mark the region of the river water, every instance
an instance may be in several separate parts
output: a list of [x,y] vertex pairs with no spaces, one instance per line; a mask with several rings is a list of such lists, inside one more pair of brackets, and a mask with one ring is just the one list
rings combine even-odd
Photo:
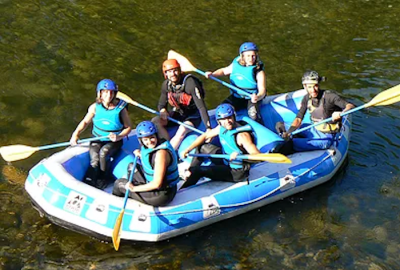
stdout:
[[[216,1],[165,1],[45,0],[0,0],[0,110],[0,145],[22,144],[36,146],[67,141],[95,97],[95,85],[101,78],[113,78],[122,90],[139,102],[155,108],[162,79],[161,64],[170,48],[189,58],[201,70],[214,70],[230,63],[242,42],[250,40],[258,44],[266,68],[268,93],[273,94],[287,92],[301,88],[301,76],[306,69],[314,69],[329,79],[321,87],[335,90],[358,106],[366,103],[380,92],[400,83],[399,59],[400,55],[400,1],[366,0],[330,1],[326,0]],[[55,151],[41,151],[24,160],[12,164],[0,163],[0,269],[263,269],[400,269],[400,236],[399,232],[400,208],[400,129],[399,104],[382,107],[375,107],[353,114],[353,130],[347,167],[326,184],[257,210],[161,243],[123,243],[119,252],[114,252],[112,245],[53,225],[33,209],[23,187],[29,168]],[[203,80],[207,93],[207,107],[213,108],[228,95],[228,90],[215,82]],[[134,125],[153,116],[132,106],[129,114]]]

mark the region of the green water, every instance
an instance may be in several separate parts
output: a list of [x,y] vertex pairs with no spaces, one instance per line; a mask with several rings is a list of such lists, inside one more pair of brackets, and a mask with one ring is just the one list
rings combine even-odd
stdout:
[[[240,44],[250,40],[257,44],[266,68],[268,94],[275,94],[299,89],[301,76],[306,69],[314,69],[329,79],[322,87],[334,89],[357,105],[367,102],[381,91],[400,83],[399,56],[400,1],[325,1],[302,0],[296,1],[112,1],[52,1],[0,0],[0,145],[22,144],[36,146],[68,141],[72,132],[95,97],[95,85],[101,78],[111,78],[119,84],[121,90],[140,103],[155,109],[162,81],[161,64],[171,48],[184,55],[200,70],[212,70],[228,65],[236,55]],[[0,201],[0,269],[369,269],[399,269],[400,238],[399,229],[400,172],[399,167],[400,132],[399,105],[368,109],[353,116],[354,127],[347,168],[327,184],[263,208],[162,243],[124,243],[118,253],[114,251],[112,245],[55,226],[33,209],[22,186],[28,170],[53,151],[41,151],[24,160],[8,164],[1,160]],[[203,80],[207,93],[207,107],[213,108],[228,95],[228,90],[215,82]],[[134,125],[153,116],[137,108],[130,107],[130,116]],[[88,130],[81,138],[90,135]]]

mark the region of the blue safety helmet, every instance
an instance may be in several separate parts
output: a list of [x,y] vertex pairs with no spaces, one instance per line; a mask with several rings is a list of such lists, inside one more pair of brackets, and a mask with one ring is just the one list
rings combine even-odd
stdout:
[[140,138],[147,137],[153,135],[157,133],[157,129],[155,125],[150,121],[143,121],[137,125],[136,130],[137,137]]
[[227,103],[222,103],[224,104],[220,104],[216,109],[216,114],[215,112],[216,117],[216,121],[217,120],[223,119],[232,116],[236,115],[235,114],[235,110],[233,106]]
[[99,92],[102,90],[105,90],[118,91],[118,87],[116,83],[113,81],[109,79],[102,79],[97,85],[96,91]]
[[258,48],[256,44],[252,42],[246,42],[242,44],[239,49],[239,53],[241,54],[246,51],[257,51],[258,53]]

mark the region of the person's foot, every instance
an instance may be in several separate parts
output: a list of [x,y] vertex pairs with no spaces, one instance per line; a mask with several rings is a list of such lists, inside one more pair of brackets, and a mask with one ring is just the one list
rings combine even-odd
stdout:
[[82,182],[91,186],[95,186],[93,179],[89,177],[85,177],[83,181]]
[[102,190],[107,187],[108,183],[104,178],[101,178],[97,179],[97,180],[95,184],[95,187]]

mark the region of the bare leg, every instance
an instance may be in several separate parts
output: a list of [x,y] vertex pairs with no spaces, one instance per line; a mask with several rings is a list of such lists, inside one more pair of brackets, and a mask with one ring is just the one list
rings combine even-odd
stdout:
[[[191,132],[191,130],[186,128],[185,127],[181,125],[174,136],[170,141],[171,144],[176,151],[179,147],[181,143],[187,134]],[[185,121],[184,123],[191,126],[195,126],[189,121]]]
[[170,138],[168,132],[165,127],[167,124],[167,120],[165,120],[161,119],[158,115],[151,120],[156,126],[158,131],[158,135],[162,138],[166,140],[170,140]]

